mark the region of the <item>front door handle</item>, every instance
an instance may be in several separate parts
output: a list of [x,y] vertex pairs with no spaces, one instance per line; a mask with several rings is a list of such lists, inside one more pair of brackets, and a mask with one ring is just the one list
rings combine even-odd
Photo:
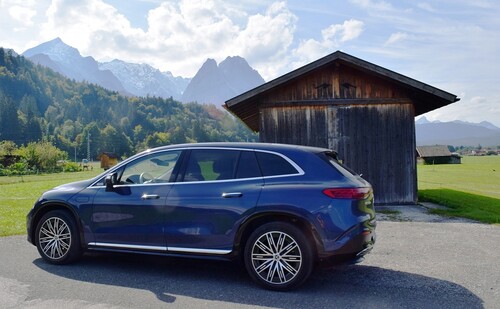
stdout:
[[234,192],[230,193],[222,193],[222,197],[225,198],[237,198],[242,197],[243,194],[240,192]]
[[155,194],[143,194],[141,197],[142,200],[157,199],[159,199],[159,195]]

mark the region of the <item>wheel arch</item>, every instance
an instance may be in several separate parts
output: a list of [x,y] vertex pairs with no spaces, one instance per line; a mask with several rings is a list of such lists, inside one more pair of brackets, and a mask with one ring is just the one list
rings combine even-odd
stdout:
[[47,213],[51,211],[58,210],[65,211],[71,215],[77,226],[79,239],[80,239],[80,246],[84,248],[84,240],[83,229],[80,219],[79,221],[75,210],[72,207],[65,203],[56,201],[50,201],[52,202],[47,202],[42,205],[34,215],[31,224],[31,235],[29,235],[34,242],[36,238],[36,228],[40,221],[43,216]]
[[293,212],[273,211],[268,211],[255,214],[243,223],[237,233],[235,241],[235,251],[239,258],[243,258],[243,253],[246,243],[252,232],[262,225],[273,222],[285,222],[290,223],[299,228],[310,241],[313,250],[314,260],[318,259],[319,249],[322,247],[319,236],[313,224],[311,224],[309,220],[303,216]]

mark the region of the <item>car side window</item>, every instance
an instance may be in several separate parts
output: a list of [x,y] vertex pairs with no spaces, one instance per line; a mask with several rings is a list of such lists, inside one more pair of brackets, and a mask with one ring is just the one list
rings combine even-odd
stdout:
[[204,181],[221,180],[234,179],[236,167],[236,163],[240,152],[236,150],[212,149],[193,149],[189,156],[183,177],[181,181],[185,182],[194,181]]
[[119,184],[141,184],[164,183],[174,181],[172,179],[174,168],[181,154],[180,150],[175,151],[167,151],[159,153],[148,154],[129,163],[125,166],[123,172],[118,177]]
[[240,179],[243,178],[248,178],[261,177],[261,172],[257,160],[253,151],[242,151],[239,160],[236,174],[236,178]]
[[282,157],[275,154],[263,152],[256,152],[257,159],[262,172],[263,176],[273,176],[284,175],[297,174],[298,172],[286,159]]

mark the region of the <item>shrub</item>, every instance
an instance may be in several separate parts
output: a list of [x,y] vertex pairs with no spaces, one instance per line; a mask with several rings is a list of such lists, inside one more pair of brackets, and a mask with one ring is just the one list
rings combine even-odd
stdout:
[[80,165],[74,162],[69,162],[65,161],[63,165],[63,171],[66,172],[75,172],[80,171]]
[[39,172],[55,172],[62,171],[63,168],[57,164],[58,161],[67,159],[67,153],[61,150],[56,147],[50,142],[43,141],[41,142],[34,142],[30,143],[26,146],[20,147],[18,151],[21,156],[26,164],[28,169]]

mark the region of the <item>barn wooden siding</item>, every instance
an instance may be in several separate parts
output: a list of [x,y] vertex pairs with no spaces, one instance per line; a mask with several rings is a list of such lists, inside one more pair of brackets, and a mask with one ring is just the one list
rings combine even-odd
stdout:
[[392,104],[373,104],[356,106],[340,105],[333,105],[290,107],[269,107],[261,109],[261,125],[260,138],[262,142],[288,143],[323,147],[336,150],[344,163],[360,174],[373,185],[377,204],[402,204],[415,203],[417,199],[415,151],[415,134],[413,105],[409,104],[396,105]]

